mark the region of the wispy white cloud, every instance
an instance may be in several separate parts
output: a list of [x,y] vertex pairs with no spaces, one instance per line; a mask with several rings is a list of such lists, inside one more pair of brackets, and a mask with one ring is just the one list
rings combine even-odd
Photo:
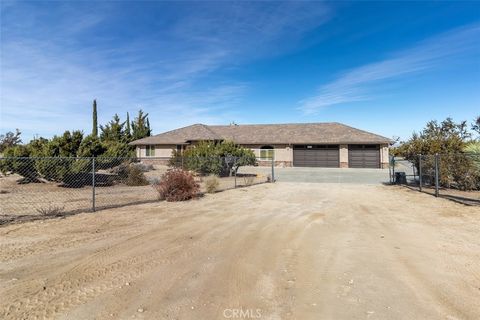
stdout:
[[[142,4],[131,4],[129,9],[123,7],[123,3],[100,2],[95,4],[71,3],[51,3],[47,6],[26,2],[20,2],[6,6],[2,4],[2,32],[0,93],[1,111],[0,129],[4,131],[18,127],[28,134],[52,135],[66,129],[84,128],[88,132],[90,124],[90,106],[93,98],[98,98],[101,121],[105,121],[115,112],[123,114],[141,107],[151,114],[151,121],[156,132],[192,122],[207,122],[216,123],[230,121],[243,94],[248,88],[248,84],[224,79],[221,70],[267,55],[281,53],[292,49],[305,33],[325,22],[329,14],[324,4],[291,2],[283,3],[264,2],[248,3],[199,2],[186,4],[144,3],[160,14],[157,19],[148,18],[144,21],[129,10],[136,11]],[[150,15],[143,10],[142,15]],[[124,27],[130,23],[132,28]]]
[[308,114],[314,113],[325,107],[345,103],[350,103],[372,99],[378,93],[373,86],[378,86],[382,83],[397,80],[409,75],[423,73],[441,67],[453,59],[462,59],[463,55],[474,54],[478,57],[480,53],[480,45],[478,41],[480,37],[480,24],[475,24],[452,30],[428,39],[406,50],[398,52],[386,59],[355,68],[346,72],[333,81],[321,86],[316,94],[299,102],[299,109]]

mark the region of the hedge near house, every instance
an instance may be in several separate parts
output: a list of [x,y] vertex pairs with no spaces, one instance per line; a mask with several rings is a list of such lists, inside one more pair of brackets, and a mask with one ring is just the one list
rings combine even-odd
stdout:
[[23,177],[18,183],[22,183],[39,182],[38,178],[39,178],[38,172],[35,168],[35,160],[29,157],[30,155],[30,147],[22,145],[18,145],[13,147],[5,149],[4,156],[0,161],[0,171],[5,175],[8,173],[14,173],[18,174]]
[[249,149],[241,147],[230,141],[215,142],[213,141],[202,141],[195,145],[188,148],[181,154],[175,150],[172,152],[172,156],[170,160],[170,165],[176,167],[182,166],[186,169],[205,175],[212,174],[220,176],[227,176],[238,171],[239,166],[256,165],[256,158],[253,152]]

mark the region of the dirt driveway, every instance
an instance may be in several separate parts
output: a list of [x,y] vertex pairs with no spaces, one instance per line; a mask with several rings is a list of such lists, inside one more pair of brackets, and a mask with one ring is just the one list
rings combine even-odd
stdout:
[[79,215],[60,220],[39,221],[0,227],[0,319],[9,319],[249,319],[480,319],[480,210],[397,187],[350,184],[301,184],[277,183],[227,191],[185,203],[155,203]]

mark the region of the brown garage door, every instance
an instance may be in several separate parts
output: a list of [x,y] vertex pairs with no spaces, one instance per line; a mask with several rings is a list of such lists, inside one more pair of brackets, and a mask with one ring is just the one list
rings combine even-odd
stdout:
[[339,168],[339,145],[295,145],[293,152],[293,165],[299,167],[330,167]]
[[378,145],[349,145],[349,168],[380,168],[380,150]]

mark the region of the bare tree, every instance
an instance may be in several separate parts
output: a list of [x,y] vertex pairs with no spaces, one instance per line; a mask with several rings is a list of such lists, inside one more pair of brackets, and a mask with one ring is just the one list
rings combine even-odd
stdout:
[[22,143],[21,136],[20,138],[21,132],[17,128],[15,133],[10,131],[5,134],[1,134],[0,137],[0,152],[3,152],[6,148],[15,146]]

